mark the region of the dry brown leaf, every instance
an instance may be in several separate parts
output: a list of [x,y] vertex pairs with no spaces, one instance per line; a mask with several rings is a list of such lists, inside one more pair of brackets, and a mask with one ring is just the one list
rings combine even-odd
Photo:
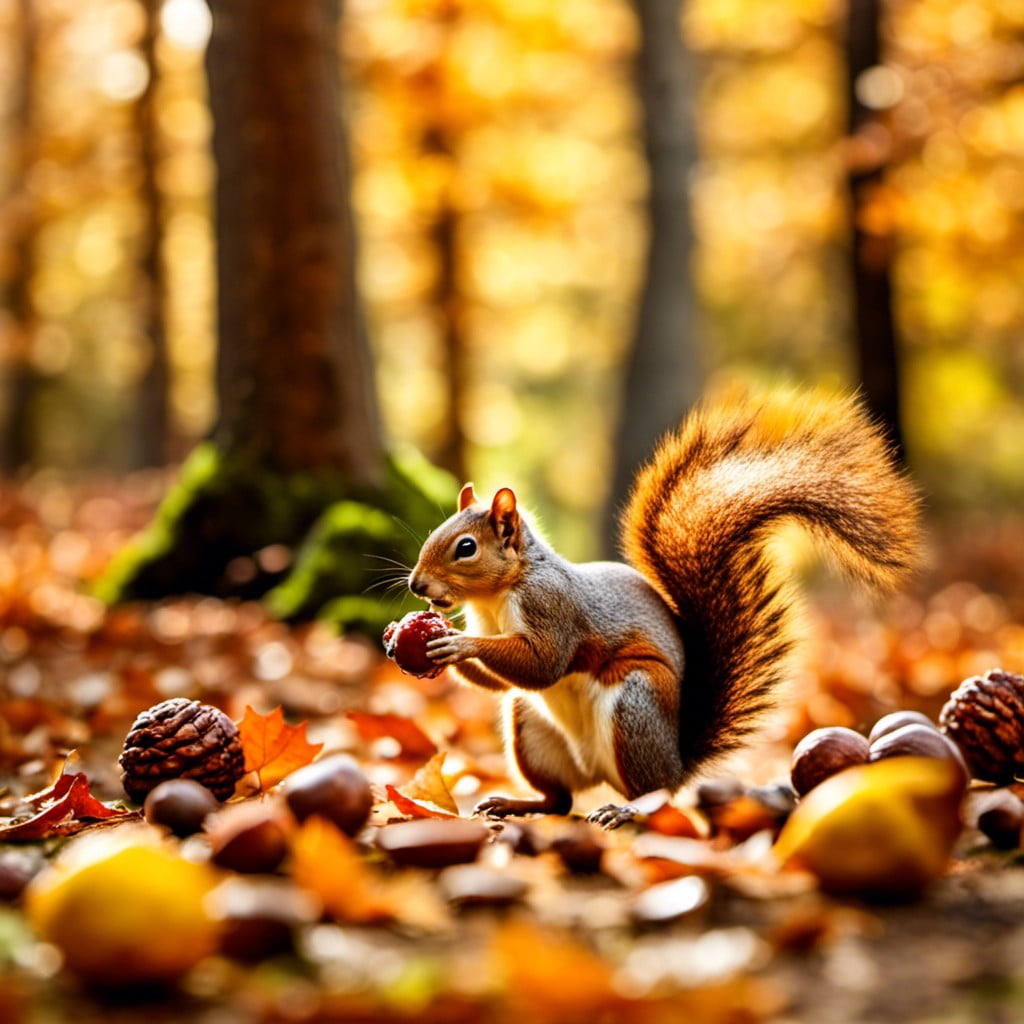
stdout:
[[63,773],[48,789],[32,795],[31,803],[40,810],[29,819],[0,828],[0,841],[15,841],[38,840],[54,834],[56,826],[68,819],[79,821],[83,819],[103,819],[126,816],[129,812],[125,809],[108,807],[92,796],[86,775],[82,772],[72,773]]

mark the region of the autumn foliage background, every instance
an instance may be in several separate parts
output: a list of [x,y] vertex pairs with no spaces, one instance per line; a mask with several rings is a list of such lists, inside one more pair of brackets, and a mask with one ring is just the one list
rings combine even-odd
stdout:
[[[348,180],[337,185],[353,215],[354,331],[369,354],[381,436],[389,451],[413,449],[482,492],[510,482],[566,557],[583,560],[609,550],[608,524],[622,496],[623,424],[638,420],[659,373],[633,378],[632,353],[654,338],[678,376],[678,414],[701,393],[735,379],[872,388],[858,311],[866,301],[857,261],[887,285],[869,311],[892,322],[899,384],[895,424],[928,507],[928,565],[910,589],[880,608],[836,585],[795,537],[779,543],[809,592],[792,692],[755,747],[726,767],[752,785],[784,776],[791,745],[816,725],[864,726],[889,709],[912,706],[934,716],[959,680],[995,665],[1024,672],[1024,459],[1024,216],[1024,7],[994,0],[782,1],[690,0],[669,19],[677,56],[666,109],[648,108],[642,28],[651,5],[620,0],[349,0],[336,27]],[[100,586],[112,563],[171,493],[185,458],[218,429],[216,166],[205,55],[213,22],[204,0],[0,0],[0,772],[0,814],[58,775],[66,757],[108,804],[120,796],[115,757],[133,716],[158,700],[183,695],[215,704],[237,719],[278,709],[315,746],[354,753],[391,811],[412,799],[466,814],[481,794],[509,785],[488,695],[403,676],[382,658],[377,635],[281,612],[244,589],[254,579],[279,579],[297,562],[299,538],[263,543],[228,564],[236,596],[180,594],[107,605]],[[822,995],[778,976],[761,989],[767,939],[771,959],[840,935],[872,935],[865,921],[797,906],[771,923],[728,913],[722,972],[700,972],[708,951],[689,933],[673,976],[665,948],[567,938],[580,923],[620,919],[587,886],[537,866],[532,920],[474,927],[464,944],[491,951],[481,977],[499,987],[508,1014],[667,1013],[659,1004],[638,1010],[612,982],[611,961],[683,987],[695,1020],[731,1020],[748,998],[763,1017],[797,991],[799,1001]],[[429,885],[387,888],[366,913],[392,925],[388,938],[324,931],[303,949],[306,967],[336,986],[323,1009],[344,1018],[353,990],[385,1014],[452,997],[466,1020],[489,1011],[443,947],[448,912]],[[238,984],[268,1020],[289,1016],[279,981],[221,969],[189,995],[225,1000]],[[663,305],[652,299],[649,246],[657,237],[664,195],[684,220],[661,259]],[[18,961],[24,940],[0,938],[0,952],[36,981],[1,992],[21,1016],[48,967]],[[348,850],[315,850],[307,859],[348,865],[358,900],[384,883]],[[877,59],[850,79],[849,27],[855,18],[877,29]],[[762,883],[727,861],[708,870],[752,892]],[[685,108],[685,120],[652,142],[651,120]],[[618,884],[632,885],[633,854],[618,840]],[[418,927],[430,936],[424,955],[404,941]]]

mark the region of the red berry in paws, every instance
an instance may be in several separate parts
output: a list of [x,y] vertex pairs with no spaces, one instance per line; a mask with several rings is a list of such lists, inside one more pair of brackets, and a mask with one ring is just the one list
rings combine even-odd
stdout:
[[426,645],[429,640],[446,635],[452,631],[449,621],[440,613],[432,611],[417,611],[406,614],[400,621],[390,623],[382,635],[386,653],[404,672],[421,677],[434,677],[442,671],[443,666],[438,665],[428,657]]

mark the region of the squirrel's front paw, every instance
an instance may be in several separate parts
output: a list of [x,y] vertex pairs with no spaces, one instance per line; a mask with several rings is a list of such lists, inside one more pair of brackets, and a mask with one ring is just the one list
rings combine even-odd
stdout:
[[472,657],[473,639],[461,633],[454,632],[429,640],[426,644],[426,654],[434,664],[444,665],[452,664]]
[[639,809],[629,804],[625,805],[606,804],[590,812],[586,817],[587,821],[598,825],[607,830],[615,829],[635,819]]

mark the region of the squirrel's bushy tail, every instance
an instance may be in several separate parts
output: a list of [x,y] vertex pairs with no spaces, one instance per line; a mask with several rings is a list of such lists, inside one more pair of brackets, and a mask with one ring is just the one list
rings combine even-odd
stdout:
[[918,560],[920,499],[910,482],[895,466],[887,444],[853,398],[781,391],[755,398],[728,395],[694,409],[677,432],[667,436],[638,477],[624,519],[622,542],[625,558],[653,582],[677,613],[684,644],[685,663],[680,712],[680,747],[687,774],[702,763],[737,748],[772,702],[771,693],[785,672],[791,640],[785,620],[787,603],[764,545],[774,527],[784,520],[796,520],[818,536],[844,568],[877,589],[889,588]]

